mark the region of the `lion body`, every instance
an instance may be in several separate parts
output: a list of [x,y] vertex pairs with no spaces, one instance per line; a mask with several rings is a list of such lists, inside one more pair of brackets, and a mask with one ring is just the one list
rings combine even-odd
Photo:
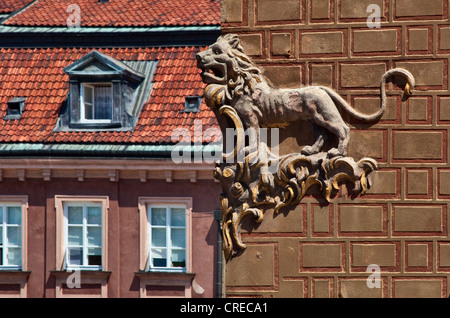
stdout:
[[265,83],[258,83],[252,90],[250,95],[246,95],[241,97],[234,102],[232,106],[239,115],[246,128],[271,127],[280,127],[287,123],[306,121],[311,123],[316,134],[316,139],[314,145],[303,148],[302,153],[309,155],[319,152],[323,145],[327,137],[326,131],[338,137],[338,146],[329,151],[330,155],[346,155],[347,153],[349,134],[349,129],[343,120],[331,97],[323,87],[317,86],[310,86],[297,89],[281,89],[271,88]]
[[312,124],[316,137],[314,144],[303,148],[302,153],[306,155],[311,155],[321,151],[329,134],[335,135],[338,141],[336,145],[327,152],[330,157],[347,155],[349,142],[349,129],[336,106],[337,104],[357,119],[367,121],[378,119],[383,115],[385,108],[385,95],[384,86],[386,78],[395,75],[401,75],[407,79],[407,86],[405,86],[405,93],[409,94],[414,85],[414,79],[410,73],[401,69],[394,69],[385,73],[381,82],[381,108],[377,113],[369,115],[361,114],[349,106],[345,100],[330,88],[319,86],[309,86],[296,89],[280,89],[271,87],[263,78],[260,71],[243,52],[242,48],[236,35],[228,34],[221,37],[205,51],[197,53],[198,67],[202,69],[202,79],[207,85],[205,89],[205,99],[207,104],[216,114],[220,121],[219,111],[220,107],[227,105],[235,109],[245,128],[272,127],[294,122],[307,121]]

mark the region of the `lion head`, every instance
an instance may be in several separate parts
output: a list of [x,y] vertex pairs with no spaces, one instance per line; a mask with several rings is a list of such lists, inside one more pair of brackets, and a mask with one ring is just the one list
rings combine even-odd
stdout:
[[[233,34],[227,34],[219,37],[217,41],[206,50],[197,54],[197,65],[202,71],[201,75],[203,82],[208,85],[205,89],[205,96],[207,104],[211,107],[220,104],[231,104],[235,97],[250,93],[252,84],[262,81],[260,70],[250,61],[249,57],[245,55],[237,35]],[[210,96],[213,91],[214,96]]]

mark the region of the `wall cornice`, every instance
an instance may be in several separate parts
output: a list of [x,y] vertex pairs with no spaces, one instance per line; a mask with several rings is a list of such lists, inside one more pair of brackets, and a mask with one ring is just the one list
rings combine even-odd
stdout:
[[88,179],[108,179],[112,182],[116,182],[122,179],[135,179],[141,182],[146,182],[151,179],[163,180],[170,183],[176,180],[187,180],[194,183],[200,180],[214,180],[212,174],[214,163],[183,163],[177,164],[169,159],[154,159],[150,160],[130,159],[93,159],[85,158],[81,159],[49,158],[26,158],[18,160],[17,158],[2,158],[0,161],[0,181],[7,179],[17,179],[24,182],[29,179],[39,179],[49,182],[54,179],[61,178],[72,178],[82,182]]

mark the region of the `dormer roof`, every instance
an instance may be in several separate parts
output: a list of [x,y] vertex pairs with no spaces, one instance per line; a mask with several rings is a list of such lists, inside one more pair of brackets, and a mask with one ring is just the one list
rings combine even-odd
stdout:
[[145,75],[135,70],[118,60],[112,57],[95,50],[94,50],[83,57],[63,69],[69,76],[106,76],[121,75],[136,81],[142,81],[145,77]]

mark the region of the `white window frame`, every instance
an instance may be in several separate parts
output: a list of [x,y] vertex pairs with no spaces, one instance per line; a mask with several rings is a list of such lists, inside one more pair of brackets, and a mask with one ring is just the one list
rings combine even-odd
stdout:
[[2,250],[3,254],[2,256],[5,261],[6,254],[6,250],[4,246],[6,241],[6,232],[5,225],[4,221],[6,217],[6,207],[10,206],[19,207],[21,208],[21,246],[20,244],[21,252],[21,265],[0,265],[0,271],[5,270],[16,270],[27,271],[27,220],[28,198],[27,196],[0,196],[0,204],[3,208],[3,218],[0,222],[2,223],[3,229],[2,233],[3,239]]
[[[148,215],[147,219],[148,223],[147,227],[148,239],[147,237],[149,256],[148,265],[150,271],[163,271],[167,272],[169,271],[182,272],[186,272],[186,261],[184,267],[176,267],[170,265],[170,261],[172,257],[172,253],[177,250],[184,250],[186,260],[186,246],[187,241],[186,228],[186,211],[185,214],[185,226],[175,226],[171,225],[171,212],[170,214],[172,208],[180,208],[186,210],[186,205],[172,205],[174,204],[166,205],[152,205],[148,204],[147,207],[147,211]],[[152,238],[152,234],[154,229],[164,229],[165,233],[166,245],[163,247],[156,247],[165,250],[166,254],[166,266],[154,266],[152,263],[152,251],[155,247],[151,247]],[[166,225],[155,225],[151,223],[151,216],[153,208],[160,208],[165,209],[166,217]],[[181,248],[172,246],[171,235],[172,230],[176,230],[181,228],[185,233],[184,239],[185,247]]]
[[95,86],[105,86],[107,85],[111,87],[111,116],[113,116],[113,109],[114,111],[113,102],[113,87],[112,83],[108,82],[94,82],[90,83],[81,83],[80,88],[80,122],[85,123],[111,123],[113,118],[109,119],[90,119],[86,118],[85,107],[85,97],[84,99],[85,91],[84,93],[86,85],[87,86],[92,88],[92,96],[93,100],[92,109],[95,115]]
[[[140,222],[140,235],[141,239],[140,246],[140,271],[163,272],[191,272],[192,268],[192,260],[191,256],[192,252],[192,229],[191,231],[192,198],[188,197],[176,197],[172,198],[168,197],[140,197],[139,200]],[[166,208],[173,207],[180,207],[184,208],[186,213],[185,227],[185,235],[186,239],[185,244],[185,252],[186,260],[185,267],[172,267],[168,266],[164,267],[152,267],[150,262],[151,258],[151,232],[152,226],[150,225],[149,212],[148,213],[149,207],[162,207]],[[170,243],[167,241],[167,249],[171,248]],[[167,257],[167,263],[171,259],[169,254]],[[166,213],[170,214],[169,211],[167,208]]]
[[[102,265],[88,265],[88,254],[87,252],[89,247],[87,241],[87,230],[88,226],[94,227],[91,225],[87,225],[87,207],[98,207],[102,210],[102,204],[98,202],[63,202],[64,214],[64,231],[65,259],[65,268],[68,270],[102,270]],[[82,207],[83,210],[82,223],[79,227],[83,228],[82,229],[82,246],[78,246],[82,248],[82,255],[83,257],[81,265],[72,265],[68,263],[68,251],[69,247],[68,236],[69,238],[68,231],[69,227],[68,218],[68,207]],[[95,227],[100,227],[103,234],[103,219],[101,225],[95,225]],[[103,249],[103,235],[101,235],[101,243],[100,248]],[[79,225],[70,225],[73,226],[77,226]]]
[[[109,206],[109,198],[106,196],[59,196],[55,196],[56,222],[56,270],[76,270],[107,271],[108,267],[108,263],[107,250],[108,242],[107,238],[108,228],[107,218]],[[101,266],[93,265],[71,265],[67,264],[67,250],[68,234],[66,206],[73,205],[82,205],[85,204],[101,205],[102,215],[102,249]]]

